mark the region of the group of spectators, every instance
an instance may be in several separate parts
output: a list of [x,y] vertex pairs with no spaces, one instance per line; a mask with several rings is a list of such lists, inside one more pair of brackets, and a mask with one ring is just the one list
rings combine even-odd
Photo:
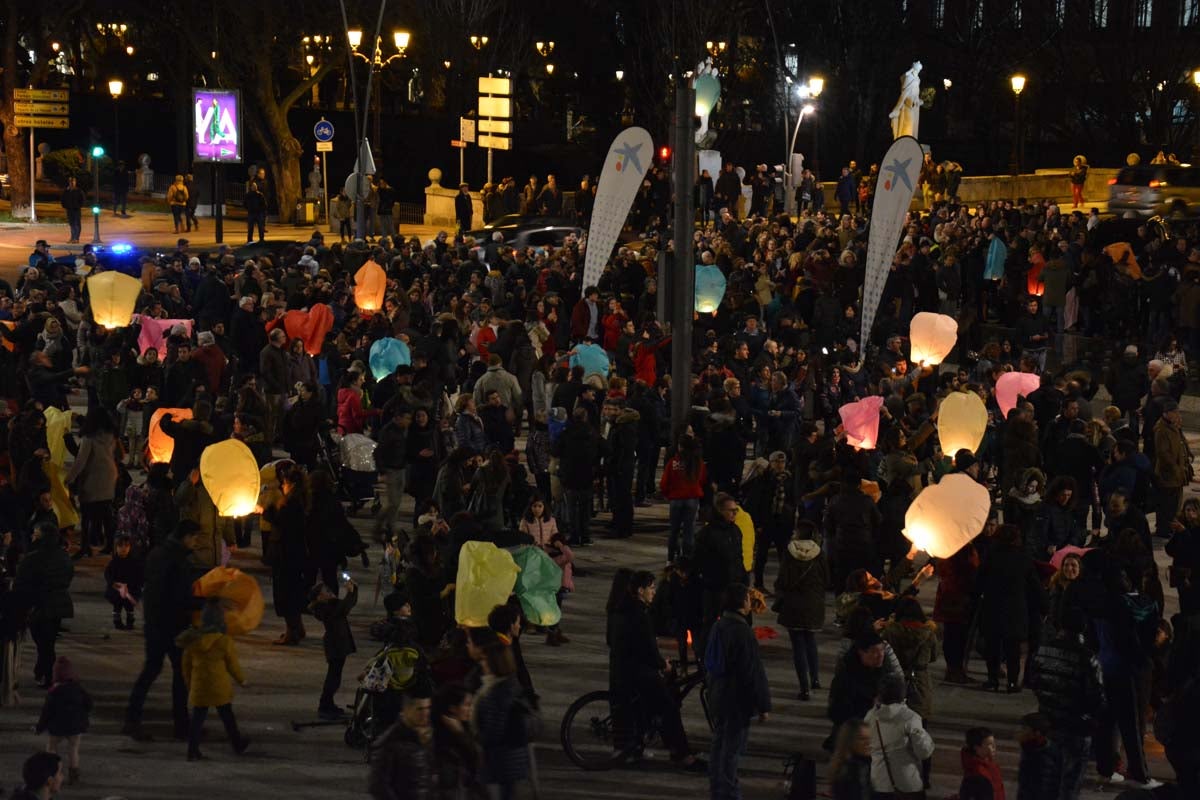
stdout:
[[[1029,796],[1076,798],[1090,759],[1105,780],[1152,786],[1141,741],[1152,717],[1185,797],[1198,793],[1195,679],[1200,653],[1192,568],[1200,554],[1200,501],[1183,497],[1194,476],[1179,405],[1200,340],[1200,237],[1193,228],[1162,241],[1144,226],[1120,248],[1103,241],[1100,218],[1023,200],[975,206],[934,199],[928,212],[912,212],[892,262],[874,328],[862,339],[859,322],[868,230],[865,216],[804,210],[798,218],[726,204],[696,234],[697,260],[723,271],[728,286],[717,310],[671,328],[657,319],[656,236],[619,247],[595,286],[580,285],[586,239],[524,250],[442,234],[425,244],[382,233],[374,243],[309,241],[239,263],[229,251],[194,253],[182,239],[176,251],[139,265],[144,288],[130,326],[109,330],[96,325],[82,275],[117,266],[88,248],[78,262],[56,259],[40,244],[13,287],[0,282],[0,418],[6,468],[0,475],[4,546],[4,699],[14,695],[17,644],[26,632],[37,646],[34,682],[55,691],[59,645],[70,651],[73,564],[104,556],[114,628],[129,629],[142,608],[146,662],[128,701],[124,733],[142,740],[145,695],[168,658],[172,667],[174,729],[196,759],[206,710],[216,705],[237,753],[249,746],[231,714],[232,681],[244,678],[219,609],[190,594],[191,581],[213,566],[263,560],[285,648],[305,639],[305,611],[324,624],[327,671],[317,712],[335,720],[342,665],[356,650],[346,619],[358,591],[338,573],[369,550],[346,514],[382,483],[371,532],[384,548],[378,575],[389,613],[377,636],[420,663],[374,740],[371,785],[375,797],[510,796],[530,775],[528,742],[537,735],[538,698],[519,646],[529,629],[516,605],[497,606],[486,629],[455,626],[453,598],[461,545],[473,540],[542,548],[562,569],[566,621],[544,631],[548,646],[566,646],[577,553],[594,542],[602,517],[612,538],[637,534],[636,508],[668,502],[667,574],[618,574],[607,610],[613,694],[650,703],[664,714],[664,738],[682,769],[708,772],[713,798],[738,797],[737,763],[753,718],[768,719],[772,699],[748,619],[759,589],[790,636],[800,701],[823,690],[816,646],[830,608],[845,642],[827,691],[836,797],[924,791],[933,747],[923,727],[937,713],[931,661],[945,659],[944,682],[966,686],[972,646],[986,657],[985,691],[1036,692],[1041,712],[1026,722],[1020,781],[1058,780]],[[955,471],[988,486],[996,511],[976,540],[948,559],[930,560],[904,538],[905,514],[919,491]],[[205,447],[229,438],[242,440],[269,471],[255,515],[220,518],[197,469]],[[659,654],[655,633],[677,639],[680,667],[704,668],[717,701],[709,764],[690,752],[670,691],[673,665]],[[977,452],[942,453],[937,434],[938,404],[952,392],[977,392],[990,416]],[[951,314],[960,325],[953,370],[908,361],[908,319],[919,310]],[[1003,795],[985,730],[967,734],[962,798]],[[883,397],[877,448],[848,445],[838,408],[869,395]],[[378,312],[358,308],[352,276],[369,258],[386,269],[389,289]],[[994,396],[997,378],[1012,370],[1040,374],[1040,387],[1003,415]],[[378,373],[371,345],[388,336],[405,342],[409,362]],[[166,464],[143,460],[155,410],[175,447]],[[355,434],[376,442],[367,474],[337,450]],[[690,375],[670,375],[670,349],[690,330],[694,356]],[[1154,553],[1165,546],[1180,613],[1171,619]],[[670,419],[670,396],[686,380],[693,400],[687,419]],[[644,224],[653,228],[660,203],[650,182]],[[936,576],[931,610],[917,595]]]

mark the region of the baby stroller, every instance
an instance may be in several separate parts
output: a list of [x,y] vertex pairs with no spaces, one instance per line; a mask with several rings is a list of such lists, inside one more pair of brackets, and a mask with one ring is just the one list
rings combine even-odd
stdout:
[[345,744],[356,749],[364,749],[364,758],[369,758],[372,742],[384,733],[398,718],[401,708],[401,695],[404,690],[421,682],[429,683],[429,669],[425,658],[417,648],[393,643],[388,643],[370,659],[360,679],[349,724],[344,735]]
[[375,494],[376,472],[374,453],[377,442],[362,434],[350,434],[343,436],[331,431],[318,434],[320,445],[318,453],[318,461],[333,477],[342,499],[351,503],[351,514],[357,511],[364,505],[370,502],[372,514],[378,511],[378,501]]

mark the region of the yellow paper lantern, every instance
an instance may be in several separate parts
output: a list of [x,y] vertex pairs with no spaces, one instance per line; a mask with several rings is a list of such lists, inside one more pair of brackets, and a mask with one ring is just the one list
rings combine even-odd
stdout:
[[946,315],[927,312],[921,312],[912,317],[910,328],[910,359],[913,363],[925,366],[940,364],[952,350],[957,340],[957,321]]
[[734,522],[741,532],[742,557],[744,570],[748,572],[753,568],[756,534],[753,520],[750,514],[739,506]]
[[150,463],[168,463],[173,455],[174,439],[162,430],[161,423],[164,416],[170,414],[175,422],[193,419],[193,411],[189,408],[159,408],[152,415],[148,429],[148,446]]
[[[260,625],[264,610],[264,599],[258,583],[253,576],[231,567],[215,567],[192,584],[194,596],[220,599],[224,612],[226,631],[229,635],[239,635],[251,632]],[[198,621],[200,613],[196,612],[193,617]]]
[[369,314],[380,310],[383,306],[387,285],[387,276],[382,267],[372,260],[367,260],[355,274],[354,279],[355,286],[354,291],[355,303],[360,311]]
[[89,276],[85,281],[93,316],[97,324],[107,329],[121,328],[130,324],[131,318],[142,290],[142,283],[135,278],[116,271],[107,271]]
[[495,606],[505,603],[512,592],[520,569],[509,552],[496,547],[493,542],[469,541],[463,544],[460,550],[455,592],[455,618],[458,624],[466,626],[486,626],[488,616]]
[[906,513],[904,535],[918,549],[924,551],[934,558],[948,558],[956,553],[982,531],[990,511],[991,499],[987,489],[966,474],[952,473],[943,477],[940,482],[925,489],[915,498]]
[[939,404],[938,419],[938,434],[943,454],[953,457],[962,448],[974,453],[979,447],[987,428],[988,414],[983,402],[975,392],[952,392]]
[[260,487],[260,474],[258,465],[250,449],[240,440],[228,439],[204,448],[200,460],[200,471],[201,479],[220,515],[226,517],[243,517],[253,512],[258,502]]

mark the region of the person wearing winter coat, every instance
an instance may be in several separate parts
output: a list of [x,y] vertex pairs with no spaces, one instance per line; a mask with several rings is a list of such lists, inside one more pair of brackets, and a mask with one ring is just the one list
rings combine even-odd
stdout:
[[400,717],[370,749],[369,793],[374,800],[433,800],[435,796],[434,768],[429,747],[432,736],[430,725],[431,699],[424,693],[412,688],[403,692]]
[[907,693],[906,698],[908,706],[925,720],[930,719],[934,712],[933,682],[927,666],[937,660],[938,642],[936,624],[927,619],[919,601],[915,597],[905,596],[899,602],[893,619],[886,623],[880,633],[881,637],[892,646],[907,679]]
[[1005,791],[1000,766],[996,759],[996,751],[995,738],[989,729],[981,727],[968,728],[965,734],[965,744],[960,753],[961,763],[964,777],[959,791],[960,797],[969,794],[963,788],[973,781],[985,781],[991,788],[991,799],[996,800],[1005,800]]
[[786,560],[785,553],[795,525],[796,513],[795,481],[787,466],[787,455],[782,451],[771,452],[764,469],[756,469],[743,485],[742,492],[745,508],[755,523],[756,530],[753,571],[755,588],[762,589],[765,569],[770,547],[774,546],[781,565]]
[[199,749],[202,730],[209,708],[215,706],[225,728],[233,751],[240,755],[248,748],[250,740],[240,734],[232,708],[233,691],[231,678],[241,685],[245,685],[246,679],[239,662],[233,639],[226,632],[224,614],[219,599],[213,597],[205,604],[199,627],[187,629],[177,637],[176,643],[183,652],[183,676],[188,689],[188,702],[192,709],[189,731],[187,761],[203,760],[203,756]]
[[865,714],[863,721],[872,737],[871,748],[871,783],[873,790],[879,793],[919,793],[923,791],[922,762],[931,757],[935,749],[933,740],[923,728],[921,716],[905,704],[905,686],[902,681],[888,680],[880,684],[877,704]]
[[737,771],[739,759],[748,741],[750,721],[757,715],[759,722],[767,722],[771,709],[770,691],[758,644],[749,622],[751,607],[751,589],[743,583],[734,581],[727,588],[723,597],[723,612],[710,631],[705,652],[706,679],[710,701],[709,709],[713,720],[713,736],[710,754],[709,771],[711,797],[715,800],[738,800],[741,796]]
[[932,616],[942,627],[943,656],[946,664],[945,682],[963,684],[972,682],[966,672],[966,663],[968,630],[972,615],[972,599],[974,595],[974,584],[980,563],[979,554],[973,543],[969,543],[949,558],[938,560],[936,566],[938,584]]
[[706,626],[716,619],[720,612],[721,597],[731,583],[746,583],[746,573],[743,566],[741,531],[734,522],[738,509],[737,501],[728,494],[718,493],[714,501],[715,514],[710,522],[697,535],[693,560],[695,571],[704,590],[704,615]]
[[192,553],[194,560],[206,569],[223,565],[225,551],[236,549],[236,539],[232,518],[221,516],[200,476],[199,469],[192,469],[181,483],[175,493],[175,502],[180,518],[196,522],[201,532]]
[[304,579],[309,557],[305,535],[306,517],[309,511],[303,474],[298,470],[277,470],[280,492],[275,502],[264,509],[263,518],[271,526],[264,545],[263,560],[271,569],[274,612],[285,620],[286,630],[274,643],[278,645],[295,645],[306,636],[301,616],[306,604],[306,589]]
[[882,574],[882,560],[879,555],[877,544],[879,528],[882,522],[882,516],[874,501],[862,492],[860,476],[852,474],[844,477],[841,491],[826,507],[824,514],[824,523],[826,550],[832,557],[832,584],[837,590],[845,585],[847,576],[856,569],[864,568],[873,574]]
[[592,541],[589,532],[594,477],[599,454],[601,441],[589,422],[587,409],[577,408],[572,412],[571,420],[551,448],[551,453],[559,459],[558,476],[564,492],[567,515],[566,521],[572,546],[586,546]]
[[37,650],[37,656],[34,668],[34,680],[39,687],[47,688],[51,685],[53,667],[56,661],[55,647],[61,621],[75,616],[70,590],[74,569],[71,559],[64,551],[57,527],[54,523],[43,522],[34,529],[28,551],[18,564],[11,592],[23,599],[25,607],[29,609],[28,628]]
[[345,717],[345,712],[334,702],[334,696],[341,684],[342,672],[346,659],[357,652],[348,616],[358,601],[358,586],[354,581],[348,581],[345,586],[345,595],[341,598],[325,584],[319,584],[309,593],[312,600],[310,607],[313,616],[323,624],[325,631],[322,642],[327,668],[318,707],[318,716],[325,721],[333,721]]
[[[107,602],[111,605],[114,629],[132,630],[134,626],[134,610],[143,595],[145,560],[142,555],[132,555],[132,540],[128,534],[122,533],[117,536],[113,556],[105,567],[104,572],[106,587],[104,595]],[[124,623],[120,618],[124,610]]]
[[483,756],[479,777],[481,782],[487,786],[491,797],[509,800],[516,797],[516,786],[528,778],[530,770],[529,742],[535,722],[534,712],[524,697],[511,647],[501,644],[487,646],[483,662],[483,680],[472,709],[471,725],[476,732]]
[[92,546],[99,546],[102,554],[111,554],[115,532],[114,510],[112,506],[119,474],[118,467],[124,454],[116,434],[115,425],[108,411],[101,407],[95,407],[89,412],[82,425],[79,451],[64,479],[65,484],[74,488],[73,492],[80,504],[82,515],[80,546],[76,558],[91,556]]
[[819,688],[819,663],[815,634],[823,627],[825,619],[825,595],[829,579],[828,563],[820,546],[814,539],[817,529],[814,523],[802,521],[797,528],[787,546],[774,586],[777,599],[774,608],[778,612],[777,623],[788,630],[796,674],[800,688],[799,699],[808,701],[810,689]]
[[874,795],[871,784],[871,753],[873,736],[862,720],[855,719],[845,722],[837,733],[835,748],[830,760],[829,774],[833,800],[873,800]]
[[[172,475],[177,482],[185,479],[192,470],[198,468],[201,454],[207,446],[219,441],[209,420],[213,406],[206,400],[198,400],[193,407],[193,419],[176,421],[170,413],[164,414],[160,422],[160,430],[174,440],[174,444],[170,464]],[[147,417],[151,416],[147,410]]]
[[834,736],[840,726],[848,720],[862,718],[874,707],[883,679],[887,673],[885,643],[873,630],[867,629],[857,635],[850,648],[838,660],[830,687],[827,714],[834,728],[824,744],[825,750],[831,750]]
[[605,466],[614,536],[622,539],[633,535],[633,487],[640,415],[635,409],[625,407],[623,403],[605,402],[603,409],[605,417],[610,423],[608,436],[604,446]]
[[696,438],[689,433],[680,437],[676,453],[666,461],[660,481],[660,491],[669,503],[669,531],[667,560],[672,563],[678,554],[691,556],[695,543],[695,524],[700,502],[704,494],[707,483],[707,469],[701,457],[699,444]]
[[1043,614],[1046,607],[1046,597],[1032,560],[1023,550],[1019,531],[1015,526],[1006,524],[998,529],[995,540],[982,564],[977,577],[975,589],[980,606],[980,631],[987,645],[988,681],[983,685],[986,690],[999,691],[999,668],[1002,658],[1007,667],[1008,692],[1013,693],[1020,691],[1021,643],[1029,637],[1029,621],[1031,609]]
[[1026,684],[1034,693],[1038,701],[1038,712],[1046,721],[1044,733],[1058,750],[1059,760],[1057,794],[1047,795],[1072,800],[1078,799],[1085,771],[1090,759],[1091,739],[1097,722],[1103,715],[1106,703],[1099,662],[1085,644],[1082,637],[1087,621],[1079,608],[1067,608],[1059,615],[1056,636],[1040,645],[1027,670]]
[[68,784],[77,783],[80,777],[79,752],[81,737],[89,729],[89,717],[93,707],[93,698],[80,684],[71,661],[67,656],[58,656],[53,667],[53,682],[45,699],[34,733],[48,733],[47,752],[58,753],[59,748],[67,748],[64,760],[68,768]]
[[475,383],[473,395],[476,406],[483,405],[489,391],[495,390],[500,393],[502,404],[508,408],[517,411],[522,408],[523,394],[518,378],[504,368],[502,356],[494,353],[489,356],[487,371]]

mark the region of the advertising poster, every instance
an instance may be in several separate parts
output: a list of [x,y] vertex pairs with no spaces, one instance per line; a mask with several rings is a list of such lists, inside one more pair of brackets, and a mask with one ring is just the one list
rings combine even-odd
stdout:
[[193,130],[194,160],[202,162],[242,163],[240,100],[239,92],[232,90],[193,89]]

